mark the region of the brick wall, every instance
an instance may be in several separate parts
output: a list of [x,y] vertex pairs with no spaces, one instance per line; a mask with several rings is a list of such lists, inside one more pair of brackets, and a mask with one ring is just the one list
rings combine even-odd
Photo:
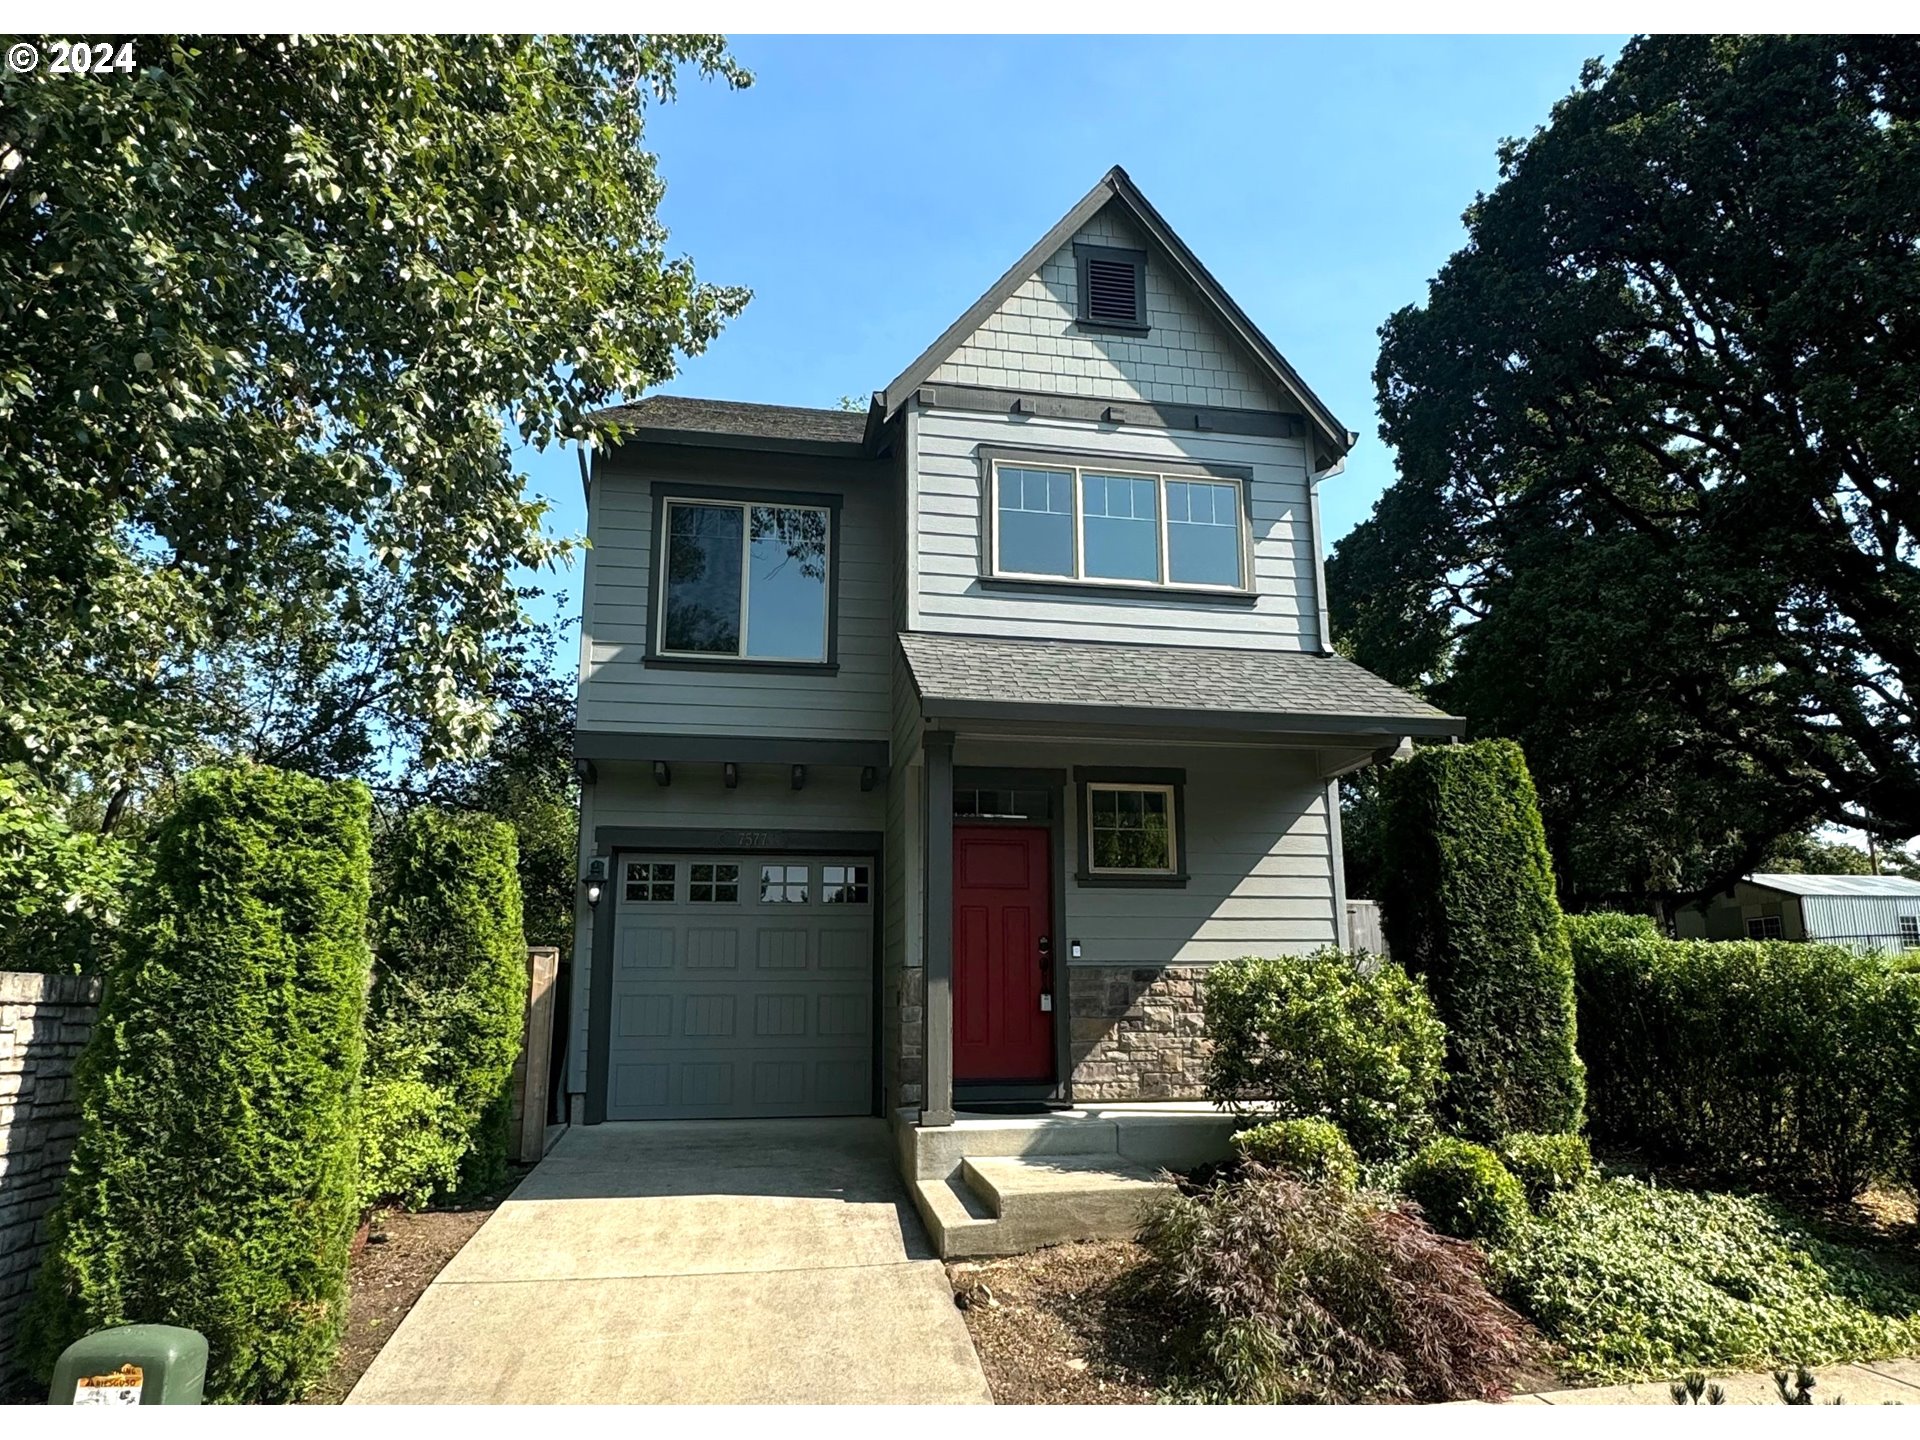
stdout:
[[1282,408],[1279,394],[1253,368],[1157,254],[1150,253],[1146,269],[1146,299],[1150,329],[1145,335],[1083,331],[1077,324],[1077,263],[1071,246],[1075,241],[1126,249],[1146,249],[1148,243],[1114,207],[1095,216],[1047,261],[932,374],[933,381],[1094,397],[1268,410]]
[[1078,967],[1069,968],[1070,1046],[1075,1101],[1203,1099],[1203,1045],[1199,985],[1205,966],[1174,966],[1147,968]]
[[0,971],[0,1380],[9,1373],[18,1317],[30,1292],[44,1243],[46,1214],[56,1200],[78,1128],[73,1081],[74,1064],[93,1028],[100,992],[100,978]]

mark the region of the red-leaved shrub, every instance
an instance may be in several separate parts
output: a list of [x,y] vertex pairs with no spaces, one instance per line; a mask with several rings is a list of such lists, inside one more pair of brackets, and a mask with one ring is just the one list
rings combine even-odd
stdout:
[[1516,1373],[1539,1359],[1534,1331],[1486,1288],[1484,1259],[1473,1246],[1440,1235],[1415,1216],[1339,1189],[1248,1164],[1239,1178],[1197,1194],[1173,1196],[1152,1215],[1141,1237],[1152,1258],[1142,1282],[1171,1320],[1177,1361],[1207,1397],[1241,1403],[1338,1403],[1358,1401],[1434,1401],[1502,1398]]

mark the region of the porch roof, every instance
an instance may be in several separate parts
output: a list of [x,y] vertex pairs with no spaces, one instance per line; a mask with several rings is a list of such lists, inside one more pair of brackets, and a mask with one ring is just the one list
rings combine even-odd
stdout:
[[898,638],[927,720],[1025,719],[1240,730],[1291,733],[1443,737],[1463,734],[1466,724],[1342,657],[1290,651],[1208,648],[903,632]]

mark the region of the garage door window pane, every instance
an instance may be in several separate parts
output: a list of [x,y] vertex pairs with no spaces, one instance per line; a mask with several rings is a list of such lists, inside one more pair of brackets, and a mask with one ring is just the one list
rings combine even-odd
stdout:
[[870,904],[870,867],[863,865],[827,865],[822,868],[822,904]]
[[735,864],[694,863],[690,868],[689,900],[693,903],[737,903],[739,888],[739,866]]
[[760,899],[762,903],[806,903],[808,899],[808,867],[804,865],[786,865],[768,864],[762,866]]
[[627,864],[624,897],[627,902],[648,903],[670,903],[674,900],[676,866],[671,863],[635,862]]

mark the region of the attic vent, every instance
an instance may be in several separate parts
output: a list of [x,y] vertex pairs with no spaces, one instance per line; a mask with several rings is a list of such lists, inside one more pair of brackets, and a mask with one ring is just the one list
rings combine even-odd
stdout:
[[1079,321],[1095,326],[1145,329],[1144,298],[1144,275],[1145,255],[1140,252],[1076,244],[1080,298]]

